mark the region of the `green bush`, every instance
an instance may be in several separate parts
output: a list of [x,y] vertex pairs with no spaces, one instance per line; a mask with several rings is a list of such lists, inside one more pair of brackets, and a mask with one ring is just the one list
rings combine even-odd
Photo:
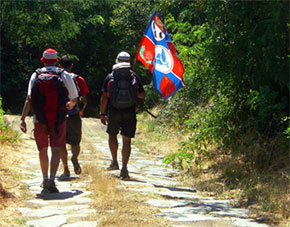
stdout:
[[8,125],[9,124],[5,123],[4,118],[4,113],[5,113],[3,109],[2,108],[2,97],[0,97],[0,130],[1,132],[6,131],[7,131],[8,127]]
[[3,109],[2,108],[2,97],[0,97],[0,143],[4,142],[5,143],[12,144],[17,141],[18,141],[19,136],[16,132],[11,129],[10,124],[7,120],[6,122],[4,118],[4,113],[5,113]]
[[[181,143],[181,147],[177,153],[165,159],[165,162],[180,166],[189,168],[193,163],[200,165],[206,160],[215,159],[220,155],[229,155],[241,159],[246,166],[264,171],[284,168],[289,156],[289,140],[289,121],[284,119],[288,117],[289,97],[289,79],[287,75],[289,71],[289,57],[287,51],[288,37],[285,32],[289,30],[287,7],[285,3],[268,1],[262,2],[210,1],[196,1],[189,6],[192,10],[184,9],[177,18],[169,15],[167,20],[168,28],[174,31],[173,40],[179,53],[181,60],[186,68],[184,76],[186,86],[165,104],[158,120],[165,125],[186,128],[190,137]],[[215,147],[209,151],[208,146]],[[196,14],[201,17],[197,21]],[[197,12],[203,12],[202,16]]]

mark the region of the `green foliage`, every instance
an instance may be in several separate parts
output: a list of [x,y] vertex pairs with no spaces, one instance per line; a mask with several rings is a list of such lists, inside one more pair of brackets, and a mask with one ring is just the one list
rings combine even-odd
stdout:
[[2,108],[2,98],[0,95],[0,143],[6,143],[10,144],[16,142],[18,139],[18,137],[17,133],[11,130],[9,122],[5,121],[4,117],[4,113],[5,113],[3,109]]
[[144,103],[146,107],[151,108],[155,106],[156,104],[161,103],[162,100],[160,95],[157,90],[153,87],[153,84],[149,84],[144,86],[144,89],[146,93],[145,103]]
[[[112,9],[112,1],[95,1],[91,0],[83,1],[68,1],[60,0],[58,1],[1,1],[1,74],[3,105],[5,109],[14,113],[20,112],[26,95],[28,80],[35,69],[42,66],[42,64],[39,59],[46,48],[53,48],[57,50],[60,56],[65,54],[69,54],[75,57],[74,71],[85,78],[91,91],[88,97],[90,106],[98,99],[99,92],[102,82],[108,71],[111,67],[112,55],[108,54],[114,48],[111,44],[114,37],[108,26],[110,13]],[[19,95],[15,96],[11,96],[12,93]]]
[[4,123],[4,117],[3,119],[4,112],[2,108],[2,97],[0,97],[0,130],[1,132],[7,130],[7,124]]
[[[163,159],[168,164],[172,164],[176,167],[190,170],[194,167],[201,168],[205,161],[213,161],[222,166],[218,159],[225,156],[233,162],[238,160],[241,171],[231,168],[224,168],[221,173],[227,181],[231,182],[230,187],[245,185],[248,190],[245,196],[254,200],[258,199],[262,191],[256,188],[257,184],[249,182],[242,183],[249,171],[277,171],[287,167],[289,158],[289,141],[290,135],[289,106],[289,6],[287,1],[221,1],[201,0],[189,1],[129,0],[125,1],[101,0],[60,0],[56,1],[1,1],[1,94],[3,98],[3,108],[8,112],[20,113],[26,95],[28,80],[34,69],[42,66],[39,60],[44,49],[51,47],[56,49],[60,55],[69,54],[75,59],[74,71],[84,77],[90,89],[87,114],[95,117],[99,103],[101,86],[106,75],[110,72],[119,51],[128,51],[131,55],[135,71],[141,76],[147,95],[145,103],[149,108],[157,104],[162,109],[156,121],[158,128],[153,123],[148,126],[149,130],[165,132],[168,127],[174,127],[187,135],[176,153]],[[133,61],[137,48],[153,11],[157,11],[171,36],[185,69],[184,78],[185,86],[166,102],[162,102],[161,97],[152,86],[152,76],[147,68]],[[9,130],[3,119],[3,111],[0,107],[0,130]],[[269,201],[265,199],[264,208],[270,210]]]
[[[173,97],[169,99],[160,116],[159,121],[165,126],[186,127],[190,135],[188,139],[182,143],[178,152],[164,161],[168,163],[179,164],[183,168],[188,164],[189,169],[191,164],[201,165],[203,161],[215,158],[219,155],[233,155],[239,157],[253,168],[263,169],[268,167],[279,168],[272,160],[276,159],[280,160],[281,168],[286,164],[284,160],[289,154],[287,147],[288,143],[283,133],[287,135],[289,123],[280,121],[288,115],[289,99],[289,83],[287,77],[289,71],[288,40],[287,18],[289,19],[286,3],[269,1],[261,2],[212,1],[196,1],[191,3],[176,16],[169,14],[166,20],[168,30],[174,31],[173,40],[186,70],[184,76],[186,86]],[[209,152],[209,145],[217,147],[214,151]]]

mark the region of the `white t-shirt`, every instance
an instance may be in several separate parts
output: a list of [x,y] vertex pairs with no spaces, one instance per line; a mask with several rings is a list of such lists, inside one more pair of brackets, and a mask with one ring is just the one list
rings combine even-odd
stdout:
[[[64,71],[61,73],[61,77],[64,83],[64,84],[68,91],[70,100],[71,100],[78,97],[78,92],[76,88],[73,80],[68,72]],[[37,75],[35,71],[31,76],[29,83],[28,90],[27,96],[31,96],[31,90],[37,78]],[[42,70],[52,71],[56,71],[57,67],[55,66],[45,66],[47,67],[43,67]]]

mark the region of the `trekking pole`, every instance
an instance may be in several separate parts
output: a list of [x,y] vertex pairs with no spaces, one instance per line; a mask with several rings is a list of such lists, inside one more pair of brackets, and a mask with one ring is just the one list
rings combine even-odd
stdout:
[[141,99],[139,99],[141,105],[140,105],[142,109],[146,111],[149,115],[156,119],[158,117],[156,116],[147,109],[149,108],[146,108],[146,107],[143,100]]
[[145,108],[144,104],[143,106],[143,110],[144,110],[150,115],[154,118],[156,119],[158,117],[156,116],[150,112],[147,108]]

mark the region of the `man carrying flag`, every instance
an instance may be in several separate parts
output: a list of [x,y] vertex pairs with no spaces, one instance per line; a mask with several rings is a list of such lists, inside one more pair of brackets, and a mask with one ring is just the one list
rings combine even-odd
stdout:
[[185,85],[182,76],[184,72],[184,69],[182,64],[178,58],[176,50],[174,45],[166,29],[161,21],[158,16],[157,12],[154,12],[147,27],[137,50],[136,59],[146,66],[153,74],[153,85],[160,93],[165,100],[174,94],[177,90],[181,88]]

